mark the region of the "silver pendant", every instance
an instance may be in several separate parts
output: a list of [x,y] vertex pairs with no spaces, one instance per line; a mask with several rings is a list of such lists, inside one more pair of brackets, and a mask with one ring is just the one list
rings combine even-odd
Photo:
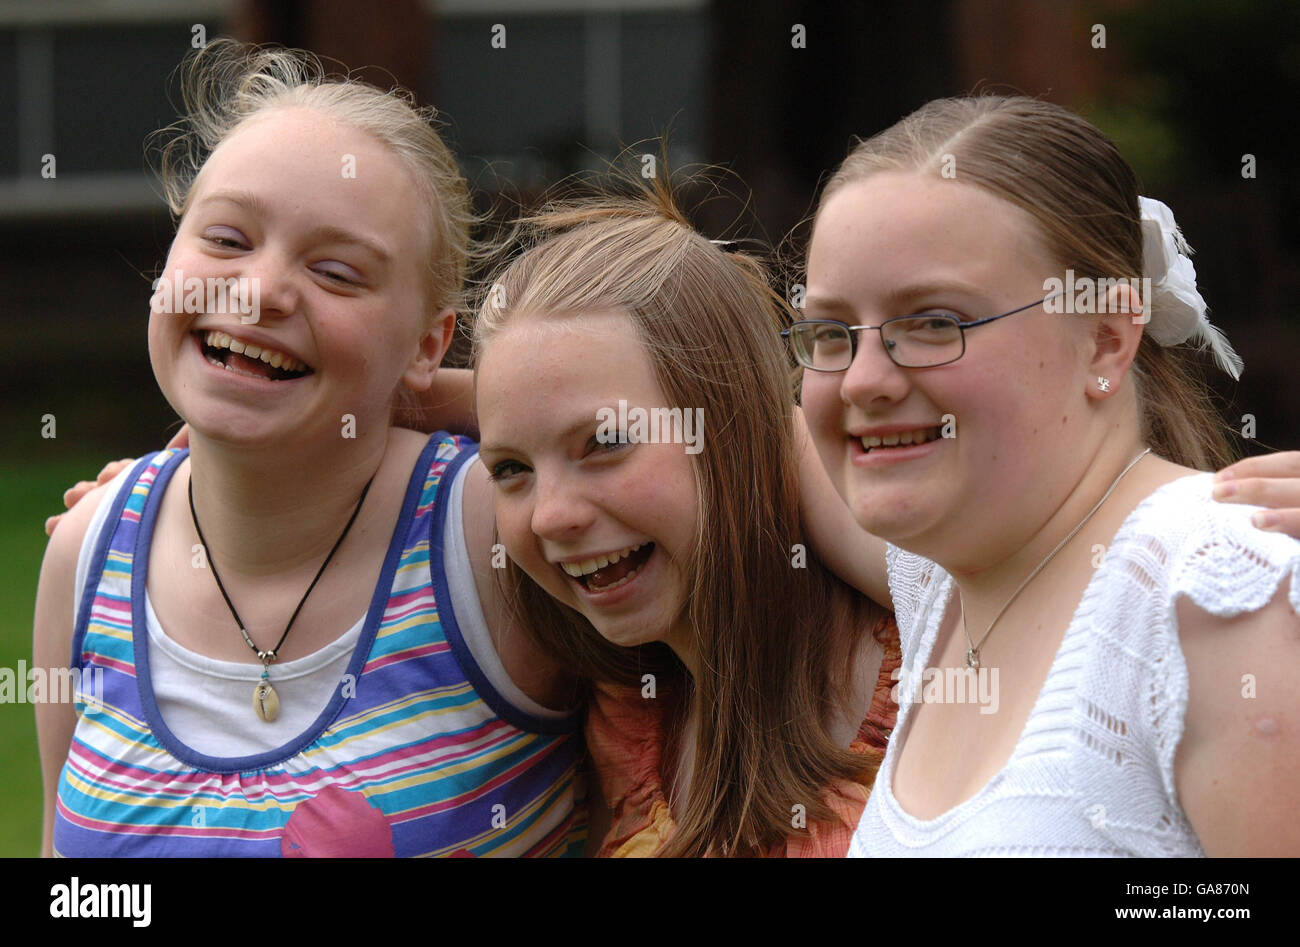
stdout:
[[264,679],[255,686],[253,701],[253,707],[259,718],[266,723],[274,722],[278,717],[280,708],[279,698],[268,680]]
[[977,669],[980,667],[980,663],[978,651],[974,649],[969,649],[966,653],[966,663],[968,668]]

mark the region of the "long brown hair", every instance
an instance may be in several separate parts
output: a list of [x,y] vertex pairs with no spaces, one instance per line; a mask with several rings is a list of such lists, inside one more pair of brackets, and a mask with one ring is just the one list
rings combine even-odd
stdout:
[[555,205],[525,222],[533,244],[496,276],[474,325],[475,363],[498,330],[525,311],[530,317],[611,308],[629,314],[669,404],[706,407],[713,421],[704,450],[693,458],[700,510],[694,550],[682,566],[689,585],[680,616],[693,635],[701,674],[694,680],[663,645],[621,649],[602,638],[583,617],[556,602],[511,562],[505,580],[526,621],[552,651],[589,678],[638,685],[647,670],[671,675],[678,722],[690,700],[698,707],[693,768],[674,834],[660,855],[758,854],[794,835],[792,814],[802,805],[810,822],[834,819],[822,796],[834,779],[871,780],[874,764],[836,744],[827,726],[852,700],[854,646],[881,621],[883,611],[842,584],[813,558],[797,569],[806,541],[800,524],[796,448],[788,366],[776,332],[790,321],[784,302],[770,288],[765,267],[749,255],[725,252],[695,231],[678,208],[670,185],[654,180],[623,197],[610,193]]
[[[889,128],[856,145],[828,181],[819,201],[817,214],[842,187],[880,171],[904,171],[940,174],[945,167],[956,168],[957,180],[982,189],[1023,209],[1036,221],[1047,248],[1061,268],[1096,277],[1143,274],[1143,248],[1136,176],[1111,140],[1086,120],[1062,107],[1033,98],[991,95],[933,100]],[[1143,441],[1168,460],[1201,470],[1224,466],[1235,457],[1225,425],[1213,403],[1200,366],[1189,356],[1188,347],[1163,347],[1144,332],[1132,369]],[[1159,293],[1143,303],[1152,319],[1158,319],[1164,302]]]

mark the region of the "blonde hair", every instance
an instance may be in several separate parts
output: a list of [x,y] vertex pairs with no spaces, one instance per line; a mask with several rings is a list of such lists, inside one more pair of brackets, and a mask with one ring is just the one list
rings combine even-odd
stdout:
[[879,635],[884,612],[844,586],[816,561],[792,568],[792,546],[805,541],[799,517],[796,450],[788,366],[776,332],[790,320],[783,300],[771,291],[764,266],[747,255],[725,253],[693,230],[676,206],[669,186],[656,180],[626,198],[609,194],[551,207],[524,223],[535,236],[530,247],[500,272],[477,313],[473,334],[476,365],[494,336],[522,313],[539,320],[582,311],[616,310],[629,316],[669,405],[705,406],[714,419],[704,451],[692,457],[699,503],[695,546],[681,567],[689,585],[680,617],[693,635],[702,675],[693,681],[663,644],[623,649],[603,639],[585,619],[555,601],[511,562],[506,571],[507,596],[545,645],[584,676],[638,686],[645,670],[666,674],[678,721],[692,697],[700,709],[695,727],[695,761],[675,833],[660,855],[755,854],[791,837],[791,806],[804,804],[809,820],[833,820],[822,794],[836,778],[870,782],[874,764],[836,744],[826,725],[847,705],[854,646],[874,625]]
[[300,107],[314,110],[369,134],[389,147],[408,168],[428,209],[433,239],[428,264],[432,306],[426,314],[426,324],[443,308],[463,309],[463,294],[472,247],[470,234],[475,221],[468,187],[451,153],[435,129],[436,109],[417,107],[410,92],[399,89],[385,91],[346,76],[329,76],[318,57],[304,50],[258,47],[220,38],[188,55],[180,71],[184,111],[180,121],[155,133],[150,142],[169,207],[177,219],[186,213],[195,179],[212,151],[245,121],[274,108]]
[[[1035,220],[1047,249],[1060,266],[1090,276],[1143,274],[1143,248],[1136,176],[1111,140],[1084,119],[1057,105],[1027,97],[979,96],[934,100],[882,132],[856,145],[826,184],[817,207],[817,216],[832,196],[848,184],[884,170],[937,174],[954,160],[960,182],[980,188],[1024,210]],[[1226,465],[1233,457],[1226,426],[1215,409],[1200,368],[1188,355],[1188,348],[1162,347],[1144,332],[1132,369],[1143,441],[1162,457],[1192,468],[1211,469]],[[1142,300],[1152,319],[1160,317],[1161,298]]]

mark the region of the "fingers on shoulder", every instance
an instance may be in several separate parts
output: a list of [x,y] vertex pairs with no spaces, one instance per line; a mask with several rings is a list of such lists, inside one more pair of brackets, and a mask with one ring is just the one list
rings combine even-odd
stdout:
[[57,578],[66,579],[71,587],[71,582],[82,543],[96,511],[109,493],[109,485],[105,484],[91,488],[67,513],[61,516],[48,542],[42,566],[42,585],[46,582],[47,573],[52,581]]
[[1246,458],[1224,469],[1224,473],[1230,471],[1233,479],[1257,478],[1293,478],[1300,477],[1300,451],[1283,451]]

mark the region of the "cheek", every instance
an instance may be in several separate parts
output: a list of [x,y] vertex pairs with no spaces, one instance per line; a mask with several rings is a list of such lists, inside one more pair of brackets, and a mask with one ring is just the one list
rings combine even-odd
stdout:
[[818,373],[809,371],[805,373],[801,388],[801,403],[810,432],[819,451],[829,447],[832,441],[838,442],[842,434],[842,403],[840,398],[841,374]]
[[175,316],[167,313],[151,312],[148,325],[147,340],[149,355],[156,371],[158,367],[173,364],[177,357],[175,347],[180,336],[187,335],[184,331],[186,321],[184,317]]
[[508,556],[522,566],[526,564],[530,551],[535,556],[534,538],[530,528],[531,506],[520,499],[498,492],[494,499],[494,512],[499,536]]
[[[630,471],[620,491],[623,501],[623,518],[643,523],[642,529],[669,546],[669,551],[676,559],[684,556],[693,546],[698,526],[698,504],[697,483],[692,458],[684,453],[683,445],[643,445],[643,458],[636,471]],[[709,450],[706,431],[704,450]]]
[[979,470],[979,478],[1006,481],[1009,472],[1027,469],[1030,458],[1050,450],[1051,439],[1060,433],[1065,367],[1025,351],[1015,359],[1004,359],[992,364],[972,360],[966,371],[935,379],[926,388],[931,399],[943,414],[951,413],[956,421],[960,454],[967,464]]

